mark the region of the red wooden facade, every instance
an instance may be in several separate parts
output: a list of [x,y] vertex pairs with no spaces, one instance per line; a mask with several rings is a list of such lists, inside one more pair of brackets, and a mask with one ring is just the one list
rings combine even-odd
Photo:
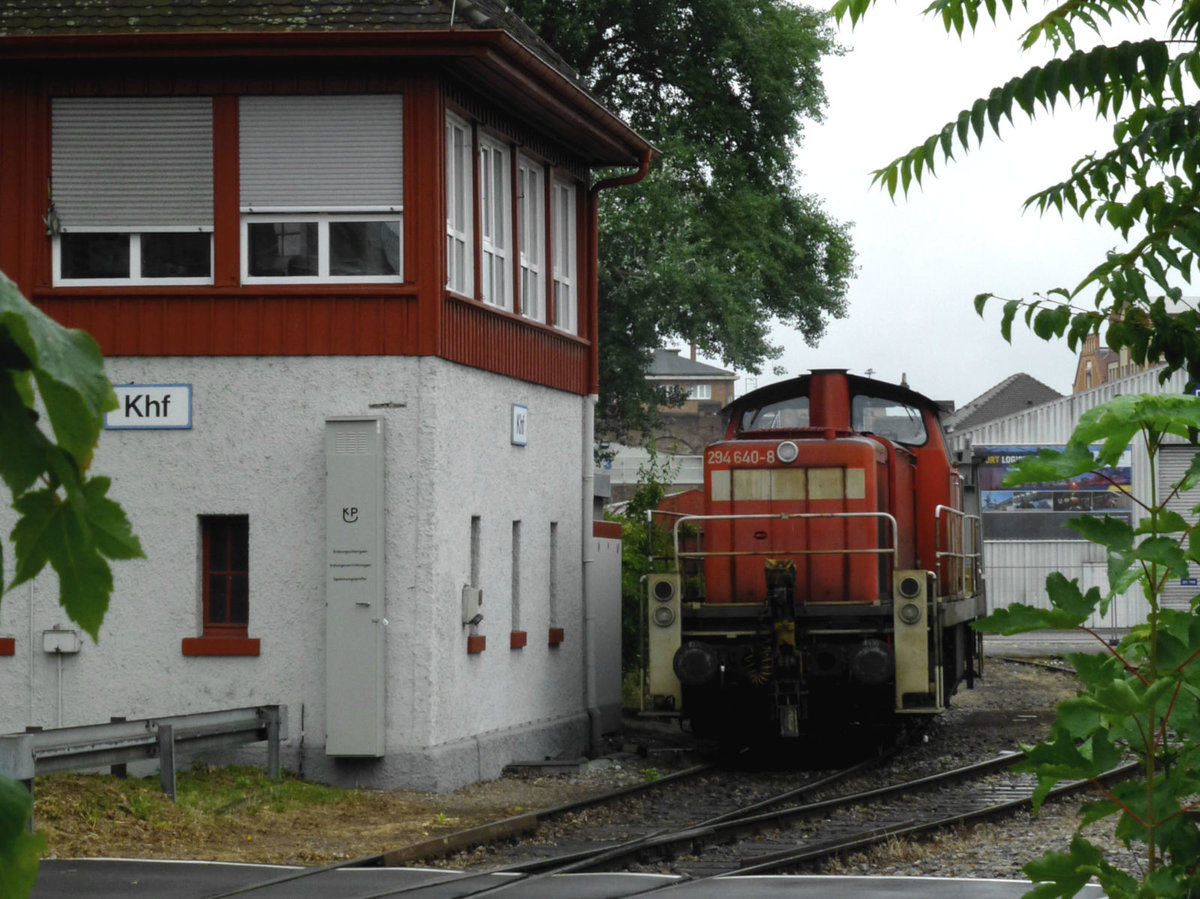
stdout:
[[[0,267],[34,302],[58,321],[91,332],[106,355],[189,356],[274,355],[430,355],[581,395],[597,390],[595,241],[597,188],[587,183],[594,166],[639,166],[643,173],[651,148],[571,82],[502,31],[431,32],[170,34],[0,37]],[[403,95],[404,147],[403,284],[242,285],[238,153],[238,99],[241,95],[395,93]],[[44,223],[49,203],[52,98],[74,96],[207,96],[213,98],[213,284],[202,286],[53,286],[50,236]],[[445,116],[448,107],[517,147],[530,147],[550,165],[577,178],[578,327],[575,335],[446,290]],[[479,293],[479,226],[474,229],[476,297]]]

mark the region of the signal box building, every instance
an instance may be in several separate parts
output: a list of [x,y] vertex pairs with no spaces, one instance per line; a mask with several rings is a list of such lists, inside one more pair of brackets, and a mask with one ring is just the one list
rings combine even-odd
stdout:
[[596,586],[619,560],[618,539],[592,520],[592,415],[597,386],[596,213],[599,192],[640,178],[653,150],[592,98],[550,49],[494,0],[329,3],[8,1],[0,11],[0,267],[41,310],[98,340],[121,404],[109,417],[94,463],[129,514],[149,558],[115,565],[115,592],[98,644],[48,638],[46,631],[71,630],[50,574],[5,596],[0,609],[0,732],[278,703],[289,709],[284,763],[310,776],[340,783],[444,789],[496,775],[512,760],[579,754],[619,713],[617,595]]

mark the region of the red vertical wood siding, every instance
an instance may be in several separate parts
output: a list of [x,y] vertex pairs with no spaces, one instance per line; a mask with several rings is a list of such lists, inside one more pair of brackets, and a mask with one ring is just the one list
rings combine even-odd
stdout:
[[451,296],[446,301],[442,356],[462,364],[580,394],[586,393],[588,385],[588,344],[576,338],[489,308],[482,304]]
[[438,355],[440,351],[444,289],[446,282],[445,130],[445,110],[441,87],[436,78],[414,79],[405,94],[405,279],[416,285],[420,318],[415,352],[424,355]]
[[37,305],[66,326],[86,330],[97,340],[103,352],[109,356],[238,355],[417,355],[418,318],[415,299],[411,294],[355,296],[315,296],[198,295],[80,296],[44,291],[35,296]]
[[49,164],[48,119],[44,111],[46,103],[44,92],[30,79],[8,76],[0,85],[0,268],[27,296],[37,284],[48,282],[49,251],[44,220],[49,208]]
[[[109,356],[384,355],[432,355],[500,374],[580,394],[588,392],[592,320],[583,283],[591,220],[579,203],[579,338],[458,297],[445,296],[444,85],[435,74],[407,72],[366,85],[352,76],[301,75],[292,79],[210,74],[193,83],[111,71],[96,77],[58,73],[52,81],[5,72],[0,79],[0,262],[0,266],[38,306],[63,324],[90,332]],[[404,92],[405,144],[404,286],[345,285],[240,286],[241,246],[238,183],[238,94],[370,89]],[[41,221],[48,204],[51,151],[50,95],[136,95],[163,92],[213,95],[214,283],[211,287],[156,287],[51,288],[51,242]],[[548,232],[544,270],[547,310],[552,317],[551,244]],[[551,203],[549,166],[544,201]],[[514,291],[518,260],[513,247]]]
[[213,274],[215,286],[232,287],[240,284],[240,211],[238,97],[230,95],[221,95],[213,97],[213,167],[214,261]]

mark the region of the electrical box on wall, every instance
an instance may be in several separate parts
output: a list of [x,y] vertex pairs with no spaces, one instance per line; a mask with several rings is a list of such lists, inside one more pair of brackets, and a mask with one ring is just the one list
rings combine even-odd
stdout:
[[483,597],[481,588],[464,586],[462,592],[462,624],[467,625],[477,625],[483,620],[482,607]]
[[52,654],[75,654],[80,651],[82,643],[79,632],[72,629],[55,628],[43,631],[43,651]]
[[326,486],[326,754],[332,756],[382,757],[385,750],[385,680],[384,655],[387,620],[384,616],[384,446],[382,422],[374,417],[327,419],[325,430]]

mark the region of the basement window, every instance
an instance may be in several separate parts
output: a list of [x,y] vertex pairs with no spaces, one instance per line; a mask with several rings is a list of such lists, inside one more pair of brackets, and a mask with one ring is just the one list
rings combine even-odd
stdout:
[[259,655],[259,640],[248,636],[249,610],[249,530],[248,515],[212,515],[200,517],[201,549],[202,636],[198,638],[184,638],[183,655]]

